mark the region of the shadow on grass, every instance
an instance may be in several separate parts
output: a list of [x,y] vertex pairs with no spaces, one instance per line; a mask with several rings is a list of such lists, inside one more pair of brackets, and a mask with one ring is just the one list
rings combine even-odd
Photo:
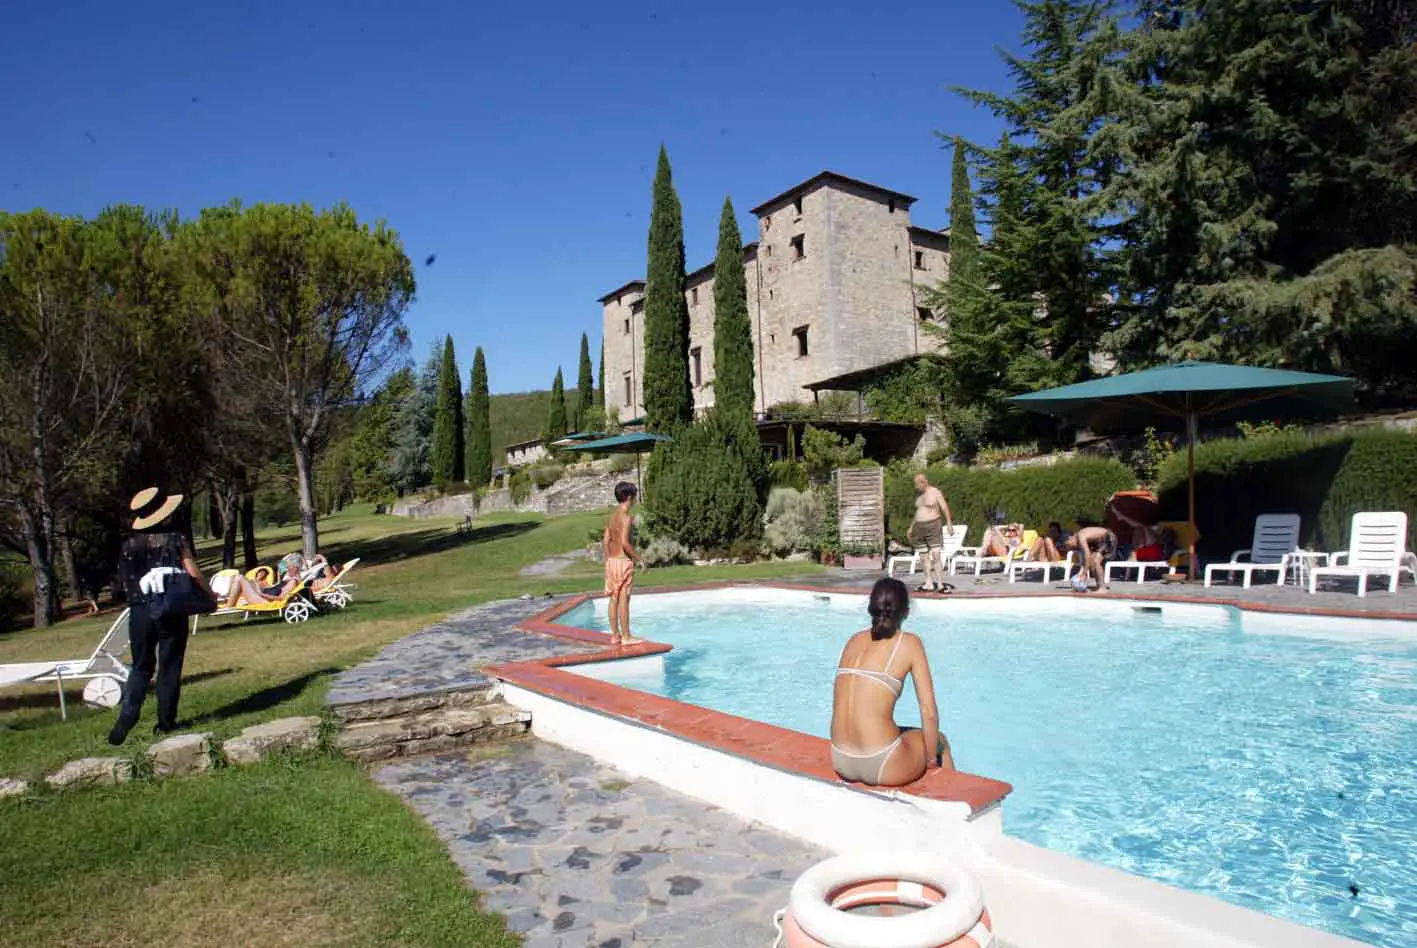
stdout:
[[183,726],[190,726],[268,710],[301,695],[306,689],[322,678],[337,673],[340,669],[333,667],[326,667],[266,688],[194,718]]
[[[28,709],[52,709],[57,713],[59,709],[58,695],[53,683],[38,683],[33,687],[45,687],[49,690],[0,697],[0,713]],[[184,676],[182,680],[184,687],[204,681],[225,676],[240,671],[235,667],[228,667]],[[83,688],[87,681],[66,682],[65,697],[71,711],[76,707],[87,707],[82,698]]]
[[529,520],[488,524],[459,533],[453,528],[444,527],[394,534],[374,539],[332,545],[325,554],[333,562],[343,562],[355,557],[361,558],[361,564],[382,564],[440,553],[459,548],[522,535],[539,527],[539,522]]

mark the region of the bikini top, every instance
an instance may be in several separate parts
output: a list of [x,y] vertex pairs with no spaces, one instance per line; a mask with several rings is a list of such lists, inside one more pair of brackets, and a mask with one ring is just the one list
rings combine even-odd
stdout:
[[839,666],[835,672],[838,677],[844,675],[862,677],[876,682],[890,689],[897,698],[901,695],[904,685],[904,679],[891,675],[885,670],[890,668],[898,651],[900,643],[904,633],[899,631],[896,634],[896,642],[882,670],[879,671],[848,666]]

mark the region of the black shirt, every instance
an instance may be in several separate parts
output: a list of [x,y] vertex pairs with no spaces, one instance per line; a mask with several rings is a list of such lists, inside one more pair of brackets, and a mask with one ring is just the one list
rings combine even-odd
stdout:
[[168,532],[136,533],[124,539],[120,550],[118,574],[126,599],[130,603],[143,602],[146,598],[139,585],[142,578],[153,568],[170,567],[183,570],[183,558],[190,555],[185,538],[181,533]]

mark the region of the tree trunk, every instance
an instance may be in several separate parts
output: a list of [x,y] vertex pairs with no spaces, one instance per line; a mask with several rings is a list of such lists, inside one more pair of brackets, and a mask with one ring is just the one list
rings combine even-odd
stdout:
[[218,491],[214,480],[209,486],[207,511],[208,529],[208,538],[216,539],[222,536],[222,516],[218,501]]
[[58,534],[58,550],[64,575],[65,584],[69,597],[74,600],[81,599],[83,594],[80,585],[68,522]]
[[309,442],[295,437],[293,445],[299,495],[303,553],[307,559],[311,559],[318,553],[318,528],[315,501],[314,475],[312,451]]
[[33,576],[33,614],[34,628],[44,628],[53,624],[57,615],[53,562],[49,548],[45,542],[40,525],[40,519],[35,517],[27,504],[20,504],[19,511],[21,524],[25,537],[27,553]]
[[238,514],[237,510],[239,498],[238,490],[233,482],[229,481],[217,489],[217,505],[220,513],[222,534],[222,569],[230,569],[235,568],[238,522]]
[[243,547],[244,570],[248,571],[258,566],[257,549],[254,527],[254,494],[248,491],[243,495],[241,505],[241,523]]

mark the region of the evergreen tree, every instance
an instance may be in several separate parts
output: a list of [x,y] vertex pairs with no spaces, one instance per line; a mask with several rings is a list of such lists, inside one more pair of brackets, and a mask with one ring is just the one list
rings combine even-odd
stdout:
[[459,370],[457,365],[451,336],[446,336],[439,373],[432,446],[433,482],[440,488],[464,481],[464,432],[462,395]]
[[[974,209],[975,197],[970,183],[966,145],[957,135],[954,139],[950,209],[950,238],[949,293],[953,297],[967,296],[979,290],[979,265],[980,249]],[[968,305],[962,298],[959,305]]]
[[605,378],[605,351],[604,338],[600,348],[600,354],[598,376],[598,389],[596,395],[596,405],[603,410],[605,406],[606,383]]
[[691,549],[702,551],[726,551],[736,544],[753,541],[762,536],[763,504],[768,482],[768,464],[752,419],[740,413],[723,414],[716,406],[695,423],[681,428],[674,441],[657,448],[652,461],[653,476],[646,491],[646,505],[659,529]]
[[549,443],[563,437],[568,433],[567,426],[568,421],[567,416],[562,370],[558,367],[553,383],[548,409],[546,424],[543,434],[543,439]]
[[467,423],[467,449],[466,472],[469,483],[479,487],[486,485],[491,481],[493,465],[491,438],[490,401],[487,370],[483,350],[479,345],[475,352],[468,396]]
[[583,333],[581,341],[576,404],[574,412],[573,426],[576,432],[584,431],[589,412],[594,406],[595,395],[593,369],[589,352],[588,337]]
[[394,451],[391,460],[390,480],[399,494],[406,494],[428,485],[432,480],[431,445],[435,423],[441,365],[441,354],[435,346],[419,373],[415,384],[394,409]]
[[644,402],[647,431],[668,432],[693,421],[693,400],[688,368],[688,306],[684,295],[685,259],[681,206],[673,185],[667,152],[661,146],[653,189],[653,201],[648,243],[647,280],[645,309]]
[[726,198],[722,210],[714,275],[714,336],[715,406],[722,413],[737,414],[752,420],[754,384],[752,328],[748,310],[746,281],[744,272],[742,242],[731,200]]

